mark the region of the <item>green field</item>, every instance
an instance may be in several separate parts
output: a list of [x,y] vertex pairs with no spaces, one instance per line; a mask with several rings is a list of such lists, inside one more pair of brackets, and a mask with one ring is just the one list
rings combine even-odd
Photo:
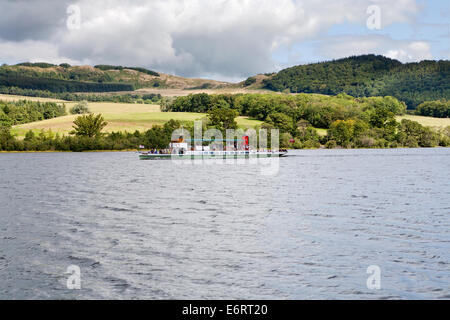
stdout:
[[[161,112],[159,105],[137,104],[116,103],[104,102],[91,102],[87,104],[91,112],[97,114],[102,113],[108,124],[104,130],[105,132],[120,131],[126,131],[133,132],[136,130],[144,131],[149,129],[154,125],[160,125],[172,119],[184,122],[190,122],[204,118],[207,114],[197,113],[167,112]],[[38,132],[42,130],[52,130],[53,133],[68,134],[72,129],[73,121],[78,115],[69,115],[61,117],[19,125],[13,127],[12,132],[22,138],[29,129]],[[248,128],[260,125],[262,121],[253,120],[246,117],[238,117],[237,122],[240,127]],[[68,111],[76,102],[65,102]],[[16,96],[15,99],[24,98]],[[13,96],[8,99],[13,101]],[[0,99],[4,99],[1,95]]]

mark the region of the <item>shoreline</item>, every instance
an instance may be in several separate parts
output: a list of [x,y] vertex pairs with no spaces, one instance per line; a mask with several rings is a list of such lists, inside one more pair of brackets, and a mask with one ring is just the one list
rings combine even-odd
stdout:
[[[86,153],[90,152],[95,153],[105,152],[109,153],[114,152],[132,152],[147,151],[149,150],[126,149],[124,150],[96,150],[74,151],[60,151],[56,150],[36,151],[0,151],[0,154],[17,153]],[[306,150],[382,150],[405,149],[441,149],[450,148],[450,147],[436,146],[434,147],[424,147],[410,148],[406,147],[386,148],[330,148],[332,149],[324,148],[314,148],[292,149],[285,149],[289,151]]]
[[56,150],[36,151],[0,151],[0,154],[17,153],[82,153],[91,152],[95,153],[102,152],[138,152],[138,150],[134,149],[127,149],[123,150],[95,150],[75,151],[60,151]]

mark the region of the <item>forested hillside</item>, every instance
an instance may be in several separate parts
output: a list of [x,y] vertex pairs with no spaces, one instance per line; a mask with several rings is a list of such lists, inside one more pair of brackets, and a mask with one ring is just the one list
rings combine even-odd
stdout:
[[263,81],[263,86],[268,89],[276,91],[289,91],[295,93],[303,92],[308,93],[318,93],[332,95],[343,93],[356,97],[383,96],[393,96],[407,104],[408,108],[414,108],[424,101],[450,99],[450,61],[423,61],[419,63],[411,63],[403,64],[399,61],[376,55],[363,55],[326,62],[297,66],[285,69]]

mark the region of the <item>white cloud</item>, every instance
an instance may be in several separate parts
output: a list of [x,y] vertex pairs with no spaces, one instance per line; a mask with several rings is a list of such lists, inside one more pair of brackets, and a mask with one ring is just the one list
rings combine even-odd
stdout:
[[370,35],[368,36],[350,36],[334,37],[323,42],[318,49],[318,52],[321,56],[334,59],[353,55],[368,54],[380,54],[404,62],[420,61],[426,59],[432,59],[431,49],[429,43],[422,41],[394,40],[388,36],[382,35]]
[[408,62],[428,59],[432,59],[431,49],[429,43],[422,41],[415,41],[408,43],[404,44],[403,48],[397,49],[391,49],[386,52],[385,55],[390,58],[399,60],[404,62]]
[[[0,43],[3,47],[2,56],[14,58],[16,51],[21,52],[21,60],[45,60],[51,62],[65,60],[94,64],[102,63],[141,66],[186,76],[206,76],[219,74],[221,78],[245,77],[260,72],[272,71],[277,67],[272,55],[275,50],[286,47],[303,40],[310,40],[322,35],[331,25],[348,22],[365,25],[367,17],[366,8],[374,3],[380,6],[382,13],[382,27],[397,22],[411,21],[418,10],[414,0],[401,0],[393,2],[386,0],[345,0],[337,1],[315,0],[216,0],[209,1],[191,0],[113,0],[95,1],[82,0],[72,3],[81,7],[81,29],[69,30],[65,27],[66,9],[53,12],[47,5],[48,19],[60,21],[57,26],[47,27],[40,34],[47,32],[48,36],[38,44],[27,38],[33,35],[32,28],[24,29],[20,38],[13,42],[10,35],[0,33],[0,38],[9,39],[7,45],[0,39]],[[413,58],[426,48],[405,48],[406,57],[411,52],[416,52]],[[36,2],[27,2],[30,8],[42,6]],[[350,44],[349,49],[355,48],[352,54],[358,53],[359,46]],[[14,10],[13,5],[8,2],[9,10]],[[403,53],[390,52],[404,57]],[[14,29],[11,21],[8,29]],[[55,14],[62,14],[55,20]],[[389,50],[399,50],[393,47]]]
[[[59,54],[57,45],[47,42],[39,40],[26,40],[20,42],[4,41],[0,42],[0,54],[3,62],[15,61],[18,62],[27,62],[31,60],[34,62],[50,62],[59,64],[60,63],[66,62],[74,64],[80,64],[83,62],[79,60],[73,60],[67,57],[61,56]],[[30,59],[30,55],[32,55],[33,59]]]

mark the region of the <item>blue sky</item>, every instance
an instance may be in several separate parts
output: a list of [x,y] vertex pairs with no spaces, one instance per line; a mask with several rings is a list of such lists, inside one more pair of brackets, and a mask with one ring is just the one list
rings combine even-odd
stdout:
[[[334,0],[96,0],[42,0],[38,1],[16,0],[0,0],[0,12],[7,12],[0,21],[0,63],[13,64],[26,61],[35,62],[40,61],[78,65],[108,64],[145,67],[157,71],[189,77],[200,77],[231,81],[239,81],[255,74],[276,71],[289,66],[370,53],[383,55],[405,62],[420,61],[426,59],[449,59],[450,26],[449,22],[450,0]],[[366,9],[376,5],[380,13],[380,30],[369,29],[366,22],[370,15]]]
[[[334,56],[332,52],[328,52],[318,49],[331,38],[346,38],[371,39],[375,36],[391,39],[394,44],[396,42],[401,43],[419,41],[428,43],[430,46],[431,59],[437,60],[442,59],[447,61],[450,57],[450,1],[440,0],[422,1],[415,1],[419,10],[410,21],[402,22],[395,22],[386,26],[382,26],[380,30],[367,28],[365,21],[361,22],[346,22],[333,24],[325,31],[312,39],[303,40],[295,43],[288,47],[281,47],[273,53],[274,58],[279,66],[284,67],[292,65],[323,61],[340,56]],[[383,49],[381,46],[379,52],[373,49],[365,51],[367,53],[378,53],[383,54]],[[413,57],[411,61],[419,61]],[[353,54],[349,50],[348,55]],[[381,12],[381,19],[383,16],[383,12]],[[409,62],[407,58],[404,62]]]

